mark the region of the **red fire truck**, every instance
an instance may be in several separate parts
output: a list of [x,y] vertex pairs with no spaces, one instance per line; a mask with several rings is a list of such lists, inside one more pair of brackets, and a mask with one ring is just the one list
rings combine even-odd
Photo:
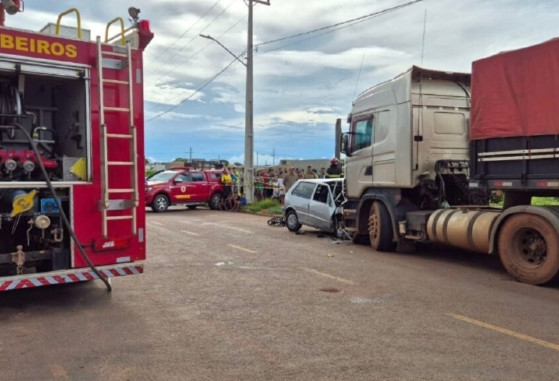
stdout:
[[[88,30],[82,29],[79,10],[73,8],[60,14],[56,23],[48,24],[39,33],[0,26],[0,291],[102,279],[110,290],[110,277],[142,273],[146,254],[144,192],[143,51],[152,38],[148,21],[138,19],[139,9],[129,8],[133,26],[126,28],[123,19],[118,17],[107,23],[104,38],[91,41]],[[4,13],[13,14],[23,11],[23,0],[2,0],[0,21],[3,25]],[[60,24],[62,18],[78,22],[71,27]]]

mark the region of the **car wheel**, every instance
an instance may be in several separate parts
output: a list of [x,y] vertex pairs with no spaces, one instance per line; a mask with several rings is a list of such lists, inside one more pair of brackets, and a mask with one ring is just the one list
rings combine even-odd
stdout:
[[168,209],[169,205],[169,200],[165,195],[161,194],[158,194],[154,199],[151,206],[153,211],[157,213],[166,211]]
[[219,209],[220,204],[222,200],[222,196],[220,193],[216,193],[212,195],[210,199],[209,204],[210,209],[215,210]]
[[299,223],[297,215],[295,211],[291,210],[287,212],[286,219],[286,225],[289,231],[294,232],[295,232],[299,231],[302,225]]
[[342,220],[342,216],[340,216],[336,215],[335,217],[334,215],[334,233],[336,238],[340,239],[344,239],[348,237],[348,235],[346,231],[345,233],[344,225]]

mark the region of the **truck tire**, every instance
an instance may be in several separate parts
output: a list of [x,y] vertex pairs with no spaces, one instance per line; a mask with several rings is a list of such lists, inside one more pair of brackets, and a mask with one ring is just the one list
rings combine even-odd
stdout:
[[527,213],[520,213],[508,217],[498,235],[498,251],[501,262],[510,275],[520,282],[538,285],[551,281],[559,273],[559,234],[549,222],[543,217]]
[[159,194],[153,199],[151,207],[154,212],[158,213],[166,211],[168,208],[170,203],[168,197],[162,194]]
[[222,196],[220,193],[216,193],[211,196],[211,197],[208,204],[209,204],[210,209],[215,210],[219,209],[220,204],[222,200]]
[[378,201],[372,203],[369,216],[369,222],[368,226],[370,242],[371,247],[375,250],[382,251],[392,251],[394,247],[393,241],[392,226],[389,213],[384,205]]

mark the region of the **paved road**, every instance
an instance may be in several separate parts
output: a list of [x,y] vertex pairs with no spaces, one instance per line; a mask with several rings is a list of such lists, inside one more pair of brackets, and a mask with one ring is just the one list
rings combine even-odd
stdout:
[[496,258],[439,248],[416,254],[375,253],[368,247],[337,242],[311,229],[297,236],[283,228],[266,226],[267,217],[235,213],[177,208],[165,214],[148,214],[148,261],[145,275],[114,278],[112,295],[105,292],[101,282],[0,293],[0,380],[552,380],[559,379],[559,286],[535,287],[511,281]]

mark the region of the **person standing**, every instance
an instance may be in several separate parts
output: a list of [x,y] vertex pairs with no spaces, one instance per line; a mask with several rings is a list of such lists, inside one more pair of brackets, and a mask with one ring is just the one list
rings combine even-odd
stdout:
[[286,193],[291,187],[298,179],[299,178],[296,172],[294,167],[291,167],[288,173],[284,176],[283,181],[284,188]]
[[304,174],[304,178],[307,179],[316,179],[317,177],[313,171],[312,166],[310,165],[308,165]]
[[229,168],[225,168],[222,173],[220,178],[222,185],[223,183],[224,191],[224,197],[226,198],[230,196],[232,192],[232,178],[228,169]]
[[326,172],[329,178],[334,178],[343,177],[342,170],[339,161],[335,156],[331,161],[331,163],[329,167]]

